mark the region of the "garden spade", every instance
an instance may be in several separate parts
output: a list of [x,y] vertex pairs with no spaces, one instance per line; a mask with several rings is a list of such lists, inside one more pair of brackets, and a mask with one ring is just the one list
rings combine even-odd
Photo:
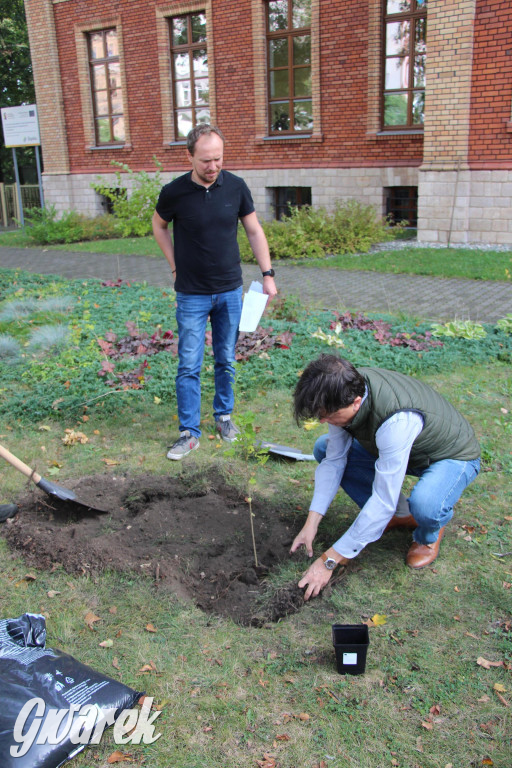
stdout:
[[49,495],[63,501],[68,501],[90,511],[101,513],[106,513],[107,511],[93,506],[77,499],[76,494],[72,491],[56,484],[44,478],[11,453],[4,447],[0,444],[0,457],[4,459],[15,468],[35,483],[40,488]]

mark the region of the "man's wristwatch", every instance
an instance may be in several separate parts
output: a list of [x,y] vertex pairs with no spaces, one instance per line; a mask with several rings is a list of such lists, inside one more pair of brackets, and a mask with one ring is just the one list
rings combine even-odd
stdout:
[[339,564],[333,558],[329,557],[324,553],[320,556],[327,570],[332,571]]
[[269,269],[269,270],[262,272],[262,276],[268,276],[273,277],[275,276],[275,272],[273,268]]

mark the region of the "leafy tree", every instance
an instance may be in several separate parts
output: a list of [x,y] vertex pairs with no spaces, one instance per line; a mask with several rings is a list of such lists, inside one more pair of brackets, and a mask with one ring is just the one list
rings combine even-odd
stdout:
[[[8,107],[26,104],[35,103],[35,94],[26,20],[23,0],[0,0],[0,107]],[[14,179],[12,159],[12,150],[5,147],[2,135],[2,144],[0,148],[0,181],[11,183]],[[17,150],[19,165],[33,161],[33,149]]]

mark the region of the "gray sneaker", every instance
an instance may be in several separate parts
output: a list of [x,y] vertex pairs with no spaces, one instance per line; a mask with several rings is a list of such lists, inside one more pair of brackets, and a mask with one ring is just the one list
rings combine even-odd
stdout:
[[189,431],[185,429],[185,431],[180,432],[180,437],[169,449],[167,453],[167,458],[171,460],[180,460],[190,453],[194,450],[198,449],[200,445],[199,440],[196,436],[191,435]]
[[228,442],[232,442],[236,440],[240,432],[239,428],[232,422],[229,414],[218,417],[216,421],[216,428],[223,440]]

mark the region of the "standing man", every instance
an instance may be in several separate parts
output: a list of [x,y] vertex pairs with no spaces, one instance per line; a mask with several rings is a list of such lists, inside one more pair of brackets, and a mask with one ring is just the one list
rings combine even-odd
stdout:
[[[192,166],[191,172],[177,178],[162,188],[153,218],[153,233],[172,270],[177,301],[178,349],[179,360],[176,387],[180,436],[167,453],[168,459],[179,460],[199,447],[201,394],[200,377],[204,351],[206,323],[211,318],[215,392],[213,407],[217,430],[225,441],[234,441],[239,431],[232,421],[235,349],[242,306],[242,275],[237,237],[238,219],[242,222],[255,257],[263,275],[263,291],[271,298],[277,293],[266,237],[256,215],[250,191],[242,179],[223,169],[224,138],[220,129],[200,123],[187,136],[187,156]],[[168,228],[170,221],[173,226],[173,237]]]
[[[446,400],[429,386],[409,376],[379,368],[356,368],[346,360],[333,355],[322,355],[306,367],[297,385],[294,395],[294,411],[297,422],[305,418],[316,418],[329,424],[328,433],[317,440],[314,452],[319,465],[316,470],[314,493],[307,520],[291,547],[291,553],[304,546],[309,557],[313,556],[313,542],[320,523],[340,486],[361,509],[350,528],[312,564],[299,582],[299,588],[307,587],[303,599],[316,596],[325,587],[338,564],[346,564],[368,544],[379,539],[385,530],[398,527],[413,529],[413,541],[406,558],[407,565],[419,570],[436,560],[446,525],[453,516],[453,508],[464,489],[478,476],[480,449],[472,428],[463,416]],[[404,510],[400,501],[407,502],[400,492],[406,474],[419,477]]]

